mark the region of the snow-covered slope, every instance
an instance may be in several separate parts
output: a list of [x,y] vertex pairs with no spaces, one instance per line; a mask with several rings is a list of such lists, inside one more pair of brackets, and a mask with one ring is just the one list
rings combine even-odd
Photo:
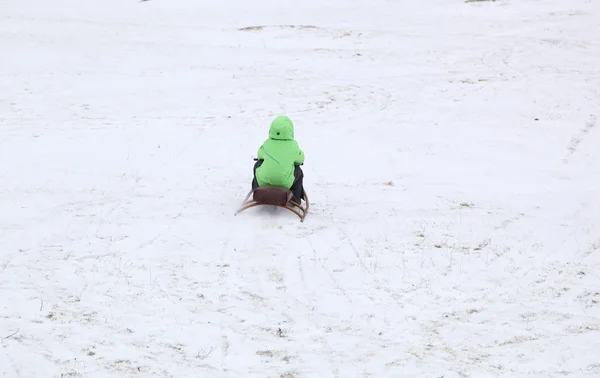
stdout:
[[[581,0],[466,2],[459,0],[393,1],[146,1],[4,0],[0,9],[0,378],[59,377],[321,377],[600,377],[600,120],[600,2]],[[294,119],[297,139],[306,153],[305,182],[312,209],[304,224],[286,210],[251,209],[234,218],[233,214],[250,187],[254,154],[267,135],[269,123],[279,113]]]

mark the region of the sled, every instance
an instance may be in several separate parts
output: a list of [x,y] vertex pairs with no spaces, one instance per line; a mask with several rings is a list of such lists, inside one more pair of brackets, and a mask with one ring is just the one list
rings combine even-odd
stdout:
[[[300,219],[303,222],[308,212],[309,206],[309,202],[305,191],[303,198],[305,202],[305,207],[292,200],[293,194],[291,190],[279,187],[263,186],[250,191],[245,198],[241,206],[234,215],[236,215],[243,211],[253,207],[265,205],[284,208],[296,214]],[[253,198],[250,200],[250,195]]]

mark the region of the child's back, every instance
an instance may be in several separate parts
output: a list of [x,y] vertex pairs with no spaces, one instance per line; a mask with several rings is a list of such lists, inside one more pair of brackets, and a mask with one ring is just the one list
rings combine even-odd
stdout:
[[300,149],[296,140],[294,140],[294,126],[290,118],[286,116],[278,116],[271,124],[269,132],[269,137],[258,150],[258,159],[262,161],[260,165],[256,170],[256,179],[259,186],[272,186],[283,187],[290,189],[295,181],[296,165],[300,165],[304,163],[304,152]]

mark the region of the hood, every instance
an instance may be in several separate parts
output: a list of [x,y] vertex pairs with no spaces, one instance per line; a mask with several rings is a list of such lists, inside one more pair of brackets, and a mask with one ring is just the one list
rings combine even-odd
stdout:
[[272,121],[269,132],[269,138],[277,140],[294,140],[294,126],[290,118],[286,116],[278,116]]

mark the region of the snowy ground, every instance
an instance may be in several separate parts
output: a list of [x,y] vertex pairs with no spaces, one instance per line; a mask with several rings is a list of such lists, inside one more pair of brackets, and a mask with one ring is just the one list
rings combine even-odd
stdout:
[[[528,0],[466,3],[462,0],[372,1],[147,1],[3,0],[0,9],[0,377],[176,377],[430,377],[600,377],[600,125],[600,2],[585,0]],[[303,224],[289,212],[254,209],[232,217],[249,188],[254,155],[266,136],[270,120],[282,112],[295,120],[297,138],[306,155],[305,183],[313,208]]]

